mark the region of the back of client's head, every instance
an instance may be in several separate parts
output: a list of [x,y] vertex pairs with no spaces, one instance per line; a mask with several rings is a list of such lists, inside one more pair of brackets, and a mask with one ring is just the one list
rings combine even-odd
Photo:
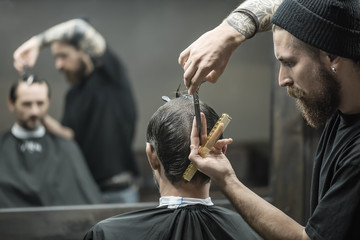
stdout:
[[[190,163],[188,157],[190,153],[190,138],[193,120],[194,118],[194,107],[192,95],[184,95],[168,102],[162,106],[154,113],[149,122],[147,130],[147,140],[155,150],[164,168],[167,179],[173,184],[184,182],[183,174]],[[205,114],[207,123],[207,133],[209,133],[217,121],[219,117],[215,111],[206,104],[200,101],[200,110]],[[209,177],[198,171],[197,172],[191,181],[205,183],[209,181]]]

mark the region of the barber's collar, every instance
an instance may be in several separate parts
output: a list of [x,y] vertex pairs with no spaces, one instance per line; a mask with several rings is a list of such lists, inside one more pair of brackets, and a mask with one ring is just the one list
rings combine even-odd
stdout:
[[46,131],[44,126],[42,125],[37,128],[34,130],[29,130],[25,129],[16,123],[15,123],[11,129],[11,133],[16,137],[20,139],[39,138],[43,137],[44,136]]
[[189,205],[193,205],[198,204],[210,206],[214,205],[210,197],[206,198],[207,199],[191,198],[187,198],[172,196],[164,196],[166,197],[161,197],[159,201],[159,207],[167,206],[169,208],[174,208],[183,207]]

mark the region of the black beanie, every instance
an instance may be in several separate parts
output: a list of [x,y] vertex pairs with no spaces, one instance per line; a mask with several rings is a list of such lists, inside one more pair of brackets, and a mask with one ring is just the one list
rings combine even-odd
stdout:
[[271,18],[271,22],[287,31],[297,38],[310,45],[332,54],[339,56],[356,60],[360,60],[360,0],[284,0]]

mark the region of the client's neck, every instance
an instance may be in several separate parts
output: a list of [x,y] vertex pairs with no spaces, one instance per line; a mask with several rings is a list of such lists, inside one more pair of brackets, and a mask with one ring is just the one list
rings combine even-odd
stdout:
[[210,183],[201,183],[183,182],[175,184],[171,184],[166,178],[166,180],[162,179],[159,184],[161,197],[170,196],[177,196],[191,198],[197,198],[204,199],[209,197]]

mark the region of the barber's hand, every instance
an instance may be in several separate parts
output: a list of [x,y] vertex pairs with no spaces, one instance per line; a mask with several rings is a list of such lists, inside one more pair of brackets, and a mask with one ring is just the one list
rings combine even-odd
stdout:
[[35,37],[31,37],[28,41],[24,42],[21,46],[16,49],[13,55],[14,61],[14,66],[17,71],[21,73],[24,69],[25,67],[29,67],[32,68],[35,64],[37,60],[39,54],[40,48],[40,44],[39,40]]
[[223,73],[231,56],[235,50],[245,39],[245,37],[232,27],[224,20],[219,26],[204,34],[194,42],[180,54],[178,61],[184,70],[184,83],[188,90],[189,94],[193,94],[198,88],[202,81],[208,81],[214,83],[218,80],[219,76]]
[[[196,121],[194,117],[191,135],[191,151],[189,157],[190,160],[194,163],[198,170],[202,172],[208,176],[213,180],[220,186],[225,182],[225,177],[236,177],[233,169],[229,161],[225,155],[225,152],[228,144],[231,144],[233,140],[231,138],[218,140],[206,158],[202,158],[199,154],[200,143],[199,136],[196,125]],[[201,112],[202,132],[201,139],[202,142],[206,140],[206,120],[205,115]]]
[[61,125],[60,122],[55,119],[49,115],[46,115],[43,119],[43,123],[45,127],[47,130],[48,131],[54,134],[62,137],[68,139],[74,139],[74,132],[71,128]]

